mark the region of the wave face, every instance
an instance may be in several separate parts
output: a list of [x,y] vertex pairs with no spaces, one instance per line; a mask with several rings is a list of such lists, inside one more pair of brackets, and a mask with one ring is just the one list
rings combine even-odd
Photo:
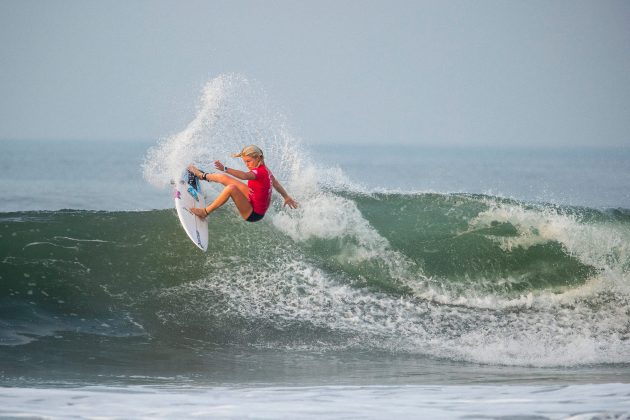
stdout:
[[[230,208],[216,213],[211,224],[211,242],[207,254],[198,253],[183,233],[172,210],[114,213],[78,211],[10,213],[1,215],[2,294],[3,327],[1,344],[16,346],[62,331],[91,335],[122,337],[177,337],[227,345],[319,350],[354,349],[409,353],[494,364],[535,365],[576,365],[588,363],[630,363],[628,288],[630,218],[625,214],[609,214],[587,210],[535,207],[490,197],[455,195],[360,194],[330,191],[320,206],[289,213],[276,208],[264,223],[244,224]],[[334,209],[334,218],[321,207]]]
[[[297,210],[283,209],[277,195],[264,221],[254,224],[244,223],[229,204],[211,215],[209,252],[201,254],[183,233],[173,209],[144,212],[106,212],[78,211],[0,213],[0,306],[2,327],[0,341],[5,349],[31,345],[55,335],[70,336],[82,343],[94,342],[94,337],[144,343],[163,340],[197,346],[326,351],[342,350],[416,355],[491,364],[535,366],[573,366],[585,364],[630,363],[630,215],[626,210],[606,211],[528,203],[489,196],[460,194],[373,192],[351,182],[340,169],[315,164],[260,89],[239,75],[224,75],[207,83],[195,119],[181,132],[163,140],[148,152],[143,167],[146,180],[163,188],[191,161],[209,169],[216,158],[235,165],[226,157],[252,142],[265,150],[267,164],[301,205]],[[205,193],[212,197],[219,189],[208,183]]]

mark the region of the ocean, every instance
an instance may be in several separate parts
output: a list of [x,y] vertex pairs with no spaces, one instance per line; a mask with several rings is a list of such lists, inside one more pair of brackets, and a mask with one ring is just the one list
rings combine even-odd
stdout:
[[[313,145],[294,136],[286,120],[257,87],[237,76],[224,76],[210,81],[202,93],[196,117],[181,132],[153,141],[0,141],[0,150],[0,292],[0,418],[442,418],[561,419],[630,418],[630,150],[597,148],[571,150],[494,147],[432,147],[389,144],[367,145],[344,142]],[[209,170],[216,158],[237,169],[241,163],[230,155],[251,142],[264,149],[268,166],[300,205],[296,211],[283,207],[277,192],[268,215],[256,225],[242,222],[231,202],[210,216],[210,243],[207,254],[198,250],[181,229],[172,204],[170,181],[191,161]],[[220,189],[204,183],[206,195],[212,198]]]

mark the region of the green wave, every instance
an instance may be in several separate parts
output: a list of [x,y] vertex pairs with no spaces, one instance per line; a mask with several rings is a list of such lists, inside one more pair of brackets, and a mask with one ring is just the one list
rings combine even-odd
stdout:
[[[570,327],[554,325],[561,318],[571,323],[581,319],[579,327],[614,347],[626,342],[623,326],[627,317],[629,254],[630,221],[625,210],[608,211],[529,204],[487,196],[428,194],[363,194],[336,192],[336,199],[346,200],[359,214],[331,227],[302,213],[274,208],[262,223],[246,224],[228,207],[211,214],[209,251],[203,254],[186,238],[173,209],[139,212],[101,212],[87,211],[21,212],[0,214],[0,337],[0,344],[21,345],[58,331],[118,337],[186,337],[209,342],[249,345],[358,345],[445,353],[444,346],[457,354],[455,342],[481,328],[479,340],[487,345],[489,331],[502,330],[508,336],[515,327],[527,336],[553,318],[544,346],[563,346],[575,338]],[[297,236],[286,226],[296,220],[316,234]],[[417,343],[441,342],[433,351]],[[594,313],[608,325],[589,319]]]

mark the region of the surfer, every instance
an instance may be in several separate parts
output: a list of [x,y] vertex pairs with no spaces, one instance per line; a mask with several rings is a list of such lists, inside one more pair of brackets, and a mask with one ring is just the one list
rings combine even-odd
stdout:
[[[197,177],[204,180],[223,184],[225,187],[213,202],[204,208],[192,208],[189,210],[199,217],[204,218],[227,202],[229,198],[233,200],[241,216],[248,222],[256,222],[263,218],[271,202],[272,187],[282,195],[285,204],[294,209],[298,206],[297,202],[290,196],[265,165],[263,151],[253,144],[242,149],[240,153],[233,155],[233,157],[241,157],[250,172],[229,168],[218,160],[214,162],[215,168],[225,173],[205,173],[192,164],[187,169]],[[247,181],[247,185],[239,180]]]

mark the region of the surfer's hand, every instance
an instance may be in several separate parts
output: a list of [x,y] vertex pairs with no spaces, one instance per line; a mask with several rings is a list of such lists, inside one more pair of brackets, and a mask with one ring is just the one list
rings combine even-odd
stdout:
[[298,204],[292,197],[288,196],[284,198],[284,203],[283,207],[288,205],[290,208],[295,209],[298,207]]
[[214,162],[215,168],[220,171],[224,171],[225,167],[219,160],[218,160]]

